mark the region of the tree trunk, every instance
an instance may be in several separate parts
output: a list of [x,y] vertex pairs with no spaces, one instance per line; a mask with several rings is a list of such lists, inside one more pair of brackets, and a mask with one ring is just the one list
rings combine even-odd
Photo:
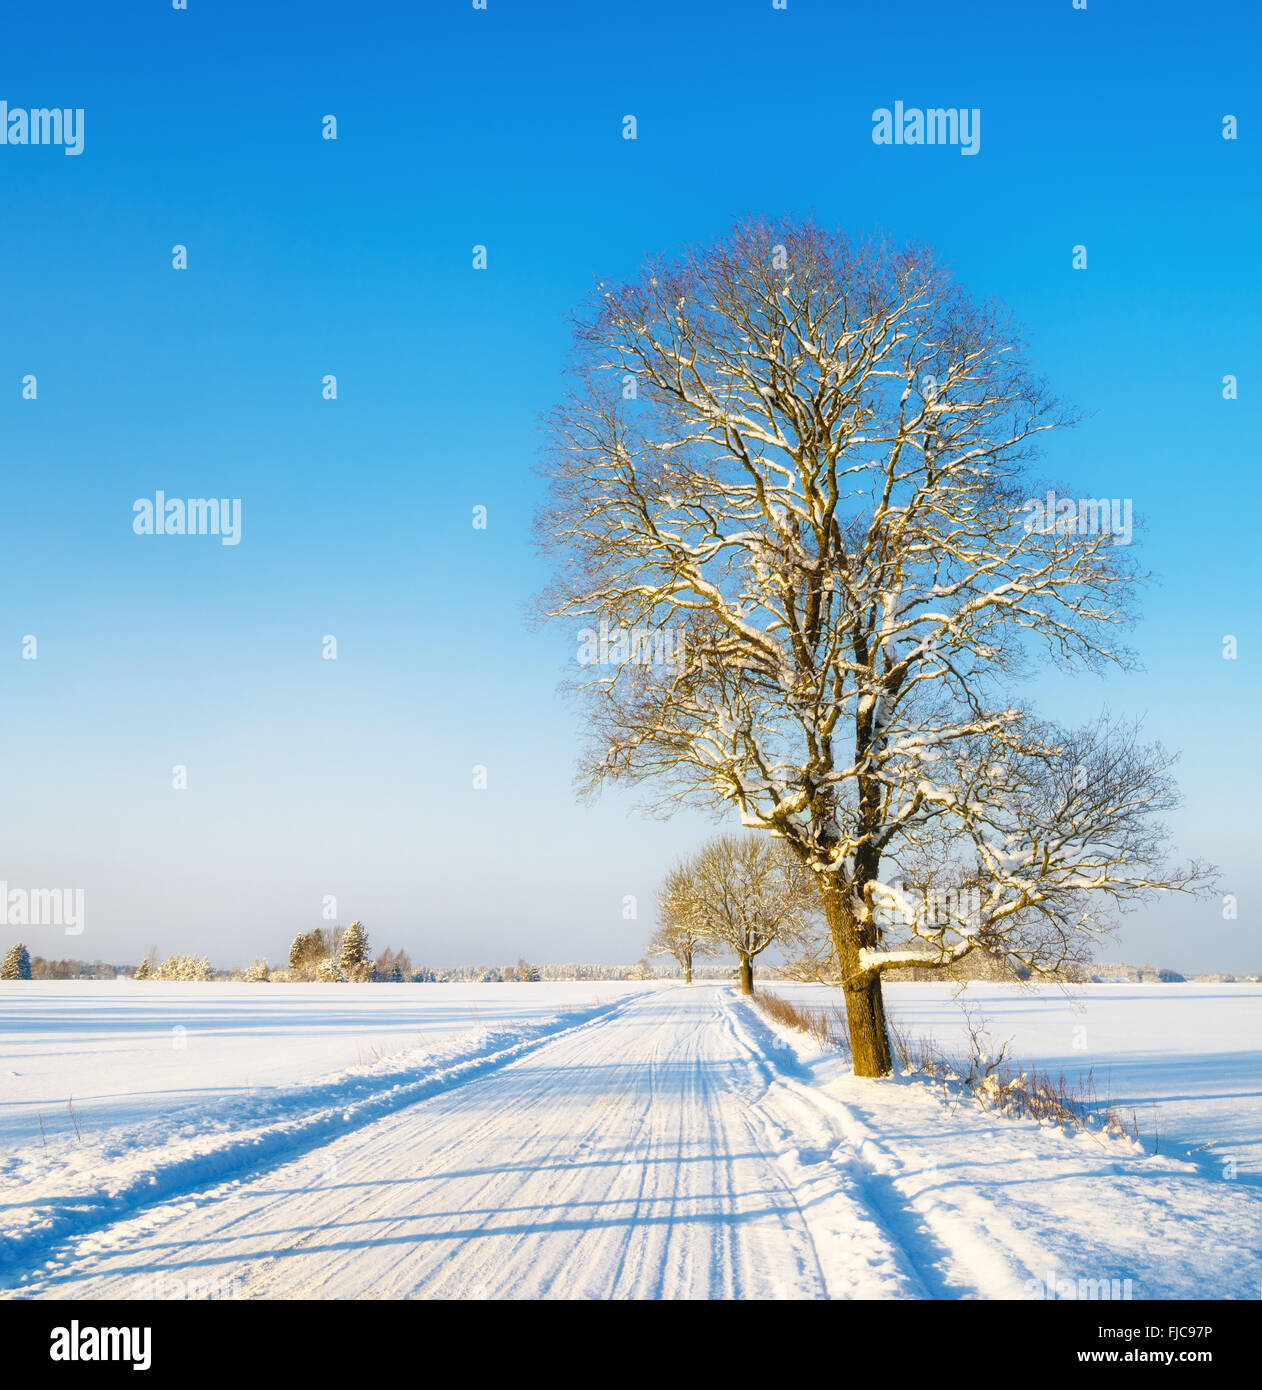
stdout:
[[753,995],[753,977],[752,958],[743,955],[740,959],[740,991],[742,995]]
[[877,1078],[892,1074],[893,1063],[883,1003],[882,983],[879,972],[860,967],[860,948],[876,949],[876,940],[865,940],[850,904],[848,887],[831,879],[822,885],[826,915],[840,971],[854,1071],[857,1076]]
[[692,971],[690,965],[686,965],[683,972],[685,984],[692,984]]
[[884,1010],[881,978],[877,971],[861,973],[854,981],[847,980],[843,988],[855,1076],[882,1077],[892,1074],[893,1064]]

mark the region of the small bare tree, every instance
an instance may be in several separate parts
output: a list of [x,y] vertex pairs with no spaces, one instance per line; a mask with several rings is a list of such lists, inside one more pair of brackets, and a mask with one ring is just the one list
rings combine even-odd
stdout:
[[691,984],[694,960],[698,957],[714,956],[716,951],[703,919],[697,915],[693,882],[687,862],[681,862],[667,873],[657,900],[659,925],[648,945],[647,952],[649,956],[671,955],[679,963],[685,984]]
[[[594,661],[580,682],[592,718],[584,775],[592,791],[612,779],[660,785],[665,808],[686,800],[736,807],[745,826],[769,832],[817,876],[859,1075],[884,1076],[892,1066],[881,988],[882,972],[909,963],[943,969],[980,948],[1047,970],[1110,923],[1111,914],[1165,890],[1199,891],[1209,880],[1204,867],[1168,868],[1160,813],[1177,802],[1169,755],[1102,721],[1079,731],[1058,730],[1015,702],[1014,683],[1040,662],[1108,669],[1130,661],[1116,637],[1136,571],[1097,499],[1040,510],[1049,482],[1028,472],[1035,442],[1070,419],[1025,367],[1016,330],[995,307],[970,302],[928,250],[852,242],[809,223],[756,223],[673,261],[653,260],[629,284],[600,286],[578,323],[571,394],[553,416],[547,462],[552,495],[540,518],[541,539],[561,560],[544,614],[640,635],[639,650],[670,651],[671,661]],[[901,887],[929,855],[941,896],[931,913]]]
[[798,856],[781,842],[745,832],[715,836],[667,877],[672,911],[696,938],[710,942],[711,952],[727,950],[737,957],[742,995],[753,993],[753,963],[757,956],[773,945],[785,946],[800,943],[808,932],[811,916],[822,908],[815,883]]

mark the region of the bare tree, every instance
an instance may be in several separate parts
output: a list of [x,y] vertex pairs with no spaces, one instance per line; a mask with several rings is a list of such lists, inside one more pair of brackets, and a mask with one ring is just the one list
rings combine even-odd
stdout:
[[736,955],[740,969],[741,992],[747,995],[753,992],[753,960],[770,946],[800,943],[807,932],[812,912],[818,912],[821,905],[814,880],[797,855],[784,843],[748,833],[719,835],[706,842],[697,854],[672,871],[667,880],[672,912],[690,933]]
[[405,949],[393,950],[387,946],[373,962],[372,974],[376,980],[386,982],[405,982],[411,978],[413,968]]
[[702,917],[697,914],[693,879],[686,860],[668,871],[657,899],[659,925],[647,947],[648,956],[672,955],[680,966],[685,983],[691,984],[694,959],[716,955],[710,933]]
[[[558,576],[541,603],[547,616],[675,637],[668,663],[619,658],[585,667],[580,681],[592,722],[583,778],[593,792],[610,779],[659,784],[662,810],[687,800],[738,807],[743,824],[777,836],[817,875],[845,999],[856,1072],[876,1077],[892,1070],[880,975],[909,958],[942,969],[980,947],[1046,968],[1070,942],[1106,929],[1110,911],[1162,891],[1204,888],[1206,870],[1165,868],[1166,834],[1151,816],[1176,802],[1168,755],[1103,722],[1073,733],[1051,727],[1018,704],[1012,687],[1039,661],[1106,669],[1129,664],[1115,630],[1127,618],[1134,568],[1095,504],[1041,523],[1031,503],[1048,489],[1028,472],[1036,441],[1070,419],[1026,369],[1015,330],[997,309],[971,303],[927,250],[851,242],[812,224],[751,224],[674,262],[652,261],[627,285],[601,285],[578,325],[570,394],[551,421],[547,462],[552,494],[540,517],[541,541],[559,554]],[[900,888],[906,874],[942,849],[934,871],[949,905],[928,915]]]

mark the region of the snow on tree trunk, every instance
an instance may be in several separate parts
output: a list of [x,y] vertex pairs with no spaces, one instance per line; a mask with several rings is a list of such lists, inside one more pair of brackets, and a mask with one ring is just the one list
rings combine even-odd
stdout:
[[740,993],[746,996],[753,994],[753,966],[751,958],[747,956],[741,956],[739,963]]
[[863,924],[858,921],[851,905],[852,897],[846,886],[826,877],[820,885],[827,923],[840,971],[853,1064],[856,1076],[881,1077],[892,1073],[893,1064],[885,1015],[880,971],[862,967],[860,951],[877,943],[870,927],[866,937]]

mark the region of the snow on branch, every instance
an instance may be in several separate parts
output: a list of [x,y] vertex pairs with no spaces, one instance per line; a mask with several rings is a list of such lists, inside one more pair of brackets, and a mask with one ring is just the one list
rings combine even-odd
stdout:
[[[988,949],[1039,963],[1105,927],[1110,914],[1159,891],[1202,891],[1206,870],[1166,868],[1160,812],[1174,801],[1166,757],[1123,729],[1056,732],[1013,698],[1015,686],[1041,663],[1120,670],[1131,662],[1121,639],[1137,571],[1112,535],[1029,526],[1028,500],[1046,489],[1031,469],[1041,437],[1073,422],[1026,368],[1015,328],[998,309],[971,302],[926,249],[851,241],[812,224],[747,222],[718,244],[650,263],[627,284],[602,290],[578,323],[569,396],[550,419],[545,467],[550,490],[538,534],[559,565],[540,612],[553,620],[683,632],[682,659],[668,666],[595,667],[572,682],[590,721],[582,778],[592,792],[613,780],[654,786],[662,812],[686,801],[734,807],[742,824],[781,839],[820,880],[844,977],[915,961],[948,967],[971,950]],[[883,940],[882,914],[895,910],[893,871],[935,855],[979,901],[976,923],[952,919],[905,926],[909,944]]]

